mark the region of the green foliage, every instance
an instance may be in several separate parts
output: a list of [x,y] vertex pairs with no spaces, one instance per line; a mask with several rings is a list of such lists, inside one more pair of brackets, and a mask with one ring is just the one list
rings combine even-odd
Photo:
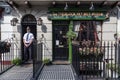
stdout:
[[44,59],[43,62],[45,64],[47,64],[51,62],[50,59]]
[[109,64],[106,64],[106,68],[114,71],[118,73],[119,75],[120,73],[120,66],[116,64],[111,63],[107,63]]
[[66,36],[71,39],[75,38],[76,36],[76,34],[72,31],[71,30],[67,32]]
[[20,58],[16,58],[12,60],[12,64],[14,64],[18,66],[19,65],[23,62],[22,61]]
[[76,37],[75,31],[74,33],[72,29],[73,29],[73,22],[71,21],[69,26],[69,30],[66,35],[68,39],[69,38],[72,39]]

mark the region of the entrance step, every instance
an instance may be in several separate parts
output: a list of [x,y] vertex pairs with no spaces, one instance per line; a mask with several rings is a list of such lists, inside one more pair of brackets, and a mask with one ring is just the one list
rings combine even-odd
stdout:
[[71,63],[68,61],[63,61],[57,60],[59,61],[53,61],[52,64],[59,65],[63,65],[61,64],[65,65],[66,64],[67,65]]

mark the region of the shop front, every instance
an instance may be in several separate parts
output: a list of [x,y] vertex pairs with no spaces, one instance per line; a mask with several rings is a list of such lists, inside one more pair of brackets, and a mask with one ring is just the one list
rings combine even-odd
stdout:
[[[111,36],[108,38],[107,39],[107,35],[112,35],[117,32],[117,26],[118,28],[117,21],[117,12],[113,10],[115,10],[118,9],[114,6],[119,6],[119,1],[103,1],[105,0],[98,1],[94,0],[90,1],[88,0],[82,1],[80,0],[76,1],[72,1],[72,2],[67,0],[65,1],[62,0],[58,1],[50,1],[48,0],[48,2],[40,0],[41,1],[37,1],[31,0],[32,1],[17,0],[18,1],[14,0],[7,2],[10,7],[12,8],[9,14],[7,12],[6,15],[12,15],[13,18],[16,18],[18,19],[18,23],[16,25],[12,25],[12,24],[10,21],[13,19],[12,18],[8,18],[8,16],[5,16],[5,20],[8,19],[10,20],[4,21],[3,22],[1,29],[2,27],[3,32],[5,31],[4,26],[10,26],[11,33],[15,35],[16,40],[18,40],[17,44],[21,50],[20,51],[21,56],[23,54],[23,50],[22,37],[26,26],[30,24],[31,26],[31,21],[28,20],[27,13],[29,17],[30,15],[34,16],[33,22],[35,20],[36,20],[36,24],[32,28],[35,35],[37,41],[41,41],[40,40],[42,36],[40,35],[43,34],[46,39],[47,45],[47,49],[43,50],[43,58],[48,58],[53,61],[59,60],[66,61],[70,61],[71,56],[70,56],[72,51],[70,51],[68,37],[66,37],[66,35],[70,28],[70,24],[71,20],[73,22],[71,31],[75,32],[76,36],[74,39],[81,41],[85,41],[83,40],[90,41],[95,41],[95,44],[99,43],[97,42],[107,41],[109,40],[114,41],[114,37],[112,36]],[[78,39],[77,37],[79,32],[79,28],[82,29],[84,24],[85,27],[86,25],[86,32],[85,30],[82,34],[81,32]],[[43,19],[42,20],[42,24],[39,24],[39,18]],[[23,21],[24,17],[26,17],[26,22]],[[7,37],[2,36],[2,39],[4,39]],[[5,34],[7,33],[3,33],[1,34]],[[49,51],[46,50],[50,49],[49,50]],[[108,27],[109,25],[109,29]]]
[[[67,8],[65,11],[63,6],[62,8],[58,6],[59,7],[53,8],[55,7],[50,7],[49,10],[49,14],[48,19],[51,20],[52,20],[53,40],[53,61],[59,60],[64,61],[64,60],[72,62],[72,50],[71,46],[72,46],[71,42],[75,42],[76,41],[79,46],[82,47],[84,46],[83,43],[89,43],[88,47],[89,46],[90,46],[94,43],[96,45],[101,45],[102,41],[102,26],[104,21],[109,19],[108,9],[107,8],[103,9],[99,8],[99,7],[94,10],[91,10],[87,7],[81,6],[85,9],[69,6],[68,10]],[[77,35],[74,38],[69,41],[69,36],[68,38],[67,34],[70,30]],[[72,22],[71,26],[70,23],[70,22]],[[72,35],[71,33],[70,35]]]
[[[26,26],[32,26],[33,32],[37,41],[40,41],[42,33],[46,39],[47,47],[48,48],[43,50],[43,59],[48,58],[52,61],[70,61],[72,56],[71,57],[72,52],[70,48],[71,48],[69,42],[70,44],[68,37],[66,37],[66,34],[71,30],[76,34],[76,37],[73,39],[79,41],[80,45],[84,44],[80,42],[85,41],[90,42],[94,41],[96,45],[98,42],[101,46],[102,41],[115,41],[113,37],[114,33],[120,33],[117,30],[118,27],[116,6],[119,6],[119,1],[103,1],[105,0],[99,1],[94,0],[90,1],[88,0],[82,1],[80,0],[76,1],[72,1],[72,2],[67,0],[65,1],[62,0],[58,1],[50,1],[48,0],[48,2],[44,1],[38,1],[30,0],[32,1],[17,0],[18,1],[14,0],[10,1],[7,1],[7,2],[9,6],[11,11],[9,13],[5,13],[5,17],[1,28],[2,28],[2,41],[6,38],[5,33],[6,29],[5,30],[4,26],[10,29],[11,30],[9,35],[7,36],[11,38],[11,34],[15,36],[16,42],[19,47],[21,56],[23,59],[23,47],[22,38],[25,31]],[[12,25],[12,18],[14,18],[18,19],[18,23],[15,24],[17,25]],[[42,20],[42,24],[39,24],[39,18],[43,19]],[[85,26],[85,30],[83,32],[78,32],[83,29]],[[70,22],[74,23],[71,25],[72,29],[70,29]],[[78,33],[80,33],[79,36],[78,38]],[[111,37],[106,37],[109,35]],[[71,43],[74,40],[72,39]],[[33,22],[30,21],[32,20]]]
[[[76,0],[78,1],[70,0],[57,0],[53,1],[49,0],[31,0],[27,1],[23,0],[9,0],[11,1],[6,1],[6,5],[7,3],[11,9],[12,8],[10,12],[8,8],[9,13],[5,13],[3,22],[1,25],[1,31],[2,35],[1,40],[7,39],[10,37],[17,46],[18,50],[18,52],[14,53],[19,55],[18,56],[24,61],[23,43],[22,38],[23,40],[23,35],[25,32],[25,28],[30,25],[31,30],[35,37],[36,44],[33,45],[35,46],[34,53],[34,59],[37,61],[33,63],[34,66],[34,71],[33,73],[39,72],[41,65],[45,59],[49,59],[51,61],[58,61],[62,62],[66,61],[70,63],[72,63],[73,59],[74,56],[77,56],[77,54],[73,55],[75,54],[72,52],[78,48],[73,49],[73,44],[75,44],[79,46],[79,54],[81,50],[81,52],[86,52],[80,49],[84,48],[89,47],[88,52],[89,50],[90,52],[93,47],[94,46],[98,47],[103,46],[104,41],[111,41],[115,42],[114,36],[112,36],[116,33],[120,33],[118,29],[120,24],[117,21],[119,20],[117,15],[120,11],[118,13],[119,6],[120,4],[118,0],[106,0],[108,1],[101,0],[95,1],[97,0]],[[110,58],[112,56],[104,56],[108,54],[106,51],[100,60],[96,59],[95,55],[95,59],[94,56],[82,55],[78,58],[83,60],[81,62],[78,67],[82,70],[86,68],[92,69],[97,67],[97,69],[101,68],[101,70],[104,71],[102,68],[104,68],[103,63],[106,65],[102,59]],[[92,57],[95,60],[99,61],[96,65],[96,62],[92,63],[92,59],[90,59],[90,63],[83,61],[86,60],[84,59],[89,60],[87,59]],[[111,53],[114,57],[113,56],[114,63],[117,63],[116,56],[116,55]],[[41,43],[42,41],[44,46],[45,47],[41,47]],[[14,21],[14,19],[18,19],[18,22]],[[74,58],[74,60],[77,60],[77,58]],[[102,64],[102,67],[98,66]],[[40,40],[43,39],[44,37],[44,41]],[[107,50],[110,52],[112,50]],[[114,49],[113,49],[114,52],[116,50]],[[15,36],[11,36],[11,34],[13,35]],[[12,57],[16,57],[16,55],[15,56]],[[82,63],[82,68],[81,66]]]

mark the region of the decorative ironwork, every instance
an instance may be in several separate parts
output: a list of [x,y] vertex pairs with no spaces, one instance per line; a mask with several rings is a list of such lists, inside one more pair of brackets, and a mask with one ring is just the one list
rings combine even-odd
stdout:
[[[113,42],[104,42],[102,46],[95,47],[97,46],[88,47],[80,48],[80,46],[76,45],[74,45],[72,46],[73,50],[72,48],[73,52],[72,57],[73,57],[72,64],[74,69],[77,74],[77,75],[81,77],[81,80],[88,79],[88,78],[93,79],[103,79],[103,78],[107,80],[119,80],[119,75],[120,73],[117,57],[118,59],[117,55],[118,55],[116,50],[120,51],[119,50],[116,46],[115,47]],[[89,50],[84,50],[84,49],[88,49]],[[92,47],[92,52],[91,50]]]
[[28,14],[24,16],[22,20],[22,24],[37,24],[36,18],[32,15],[30,14]]
[[41,72],[41,71],[43,67],[42,57],[43,55],[42,56],[43,52],[42,54],[43,50],[43,44],[42,43],[38,43],[36,40],[33,44],[33,54],[34,52],[33,57],[33,79],[36,80],[37,80],[38,77],[40,72]]

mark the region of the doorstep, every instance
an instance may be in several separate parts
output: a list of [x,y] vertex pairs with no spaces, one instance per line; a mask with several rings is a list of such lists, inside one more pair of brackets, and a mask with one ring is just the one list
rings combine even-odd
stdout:
[[56,60],[52,62],[52,64],[59,65],[67,65],[71,63],[68,61]]

